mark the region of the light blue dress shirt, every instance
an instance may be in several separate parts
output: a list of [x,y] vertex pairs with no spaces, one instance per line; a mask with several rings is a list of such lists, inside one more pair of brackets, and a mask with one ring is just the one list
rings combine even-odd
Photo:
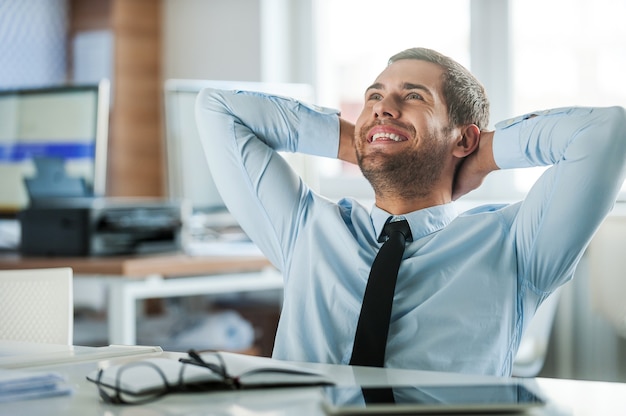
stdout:
[[[498,124],[494,139],[494,157],[502,169],[552,164],[521,202],[510,205],[486,205],[457,215],[454,202],[404,214],[410,225],[414,241],[407,244],[397,281],[385,361],[387,367],[502,375],[510,375],[520,337],[539,304],[560,285],[569,280],[595,230],[612,207],[624,179],[626,154],[626,118],[623,108],[566,108],[536,113]],[[337,112],[259,93],[203,90],[196,102],[196,118],[206,157],[222,197],[247,234],[284,275],[284,302],[272,355],[278,359],[348,364],[369,269],[380,247],[377,238],[390,214],[376,207],[369,208],[350,198],[335,203],[315,193],[295,174],[277,151],[298,152],[336,158],[339,144],[339,124]]]

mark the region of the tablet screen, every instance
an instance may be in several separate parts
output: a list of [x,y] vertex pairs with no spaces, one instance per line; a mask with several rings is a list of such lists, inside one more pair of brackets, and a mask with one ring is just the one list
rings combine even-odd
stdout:
[[532,407],[544,405],[543,399],[518,382],[510,384],[476,385],[404,386],[378,387],[340,386],[335,386],[324,388],[324,392],[327,410],[332,414],[394,413],[442,412],[503,412],[522,411]]

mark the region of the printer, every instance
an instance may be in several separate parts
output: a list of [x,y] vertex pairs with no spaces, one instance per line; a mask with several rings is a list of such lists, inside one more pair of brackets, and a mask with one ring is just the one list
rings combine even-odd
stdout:
[[28,207],[18,213],[21,231],[20,252],[25,255],[60,256],[95,256],[137,254],[172,251],[180,250],[181,245],[182,211],[181,204],[168,200],[140,198],[72,197],[44,197],[33,199]]

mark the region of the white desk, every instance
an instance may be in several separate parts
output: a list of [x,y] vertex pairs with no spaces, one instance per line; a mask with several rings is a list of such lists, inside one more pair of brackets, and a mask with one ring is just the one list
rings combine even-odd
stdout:
[[74,364],[81,362],[92,362],[100,360],[124,357],[143,356],[162,353],[162,348],[153,346],[119,346],[113,345],[105,347],[92,347],[33,343],[27,342],[0,340],[0,369],[17,369],[34,368],[53,365]]
[[55,267],[72,267],[75,278],[88,278],[92,276],[107,276],[112,278],[108,280],[108,343],[122,345],[134,345],[136,341],[136,322],[137,318],[136,301],[141,299],[185,296],[203,294],[216,294],[281,289],[283,285],[282,276],[261,256],[232,257],[214,256],[190,256],[182,254],[166,254],[139,256],[101,257],[77,257],[73,258],[53,257],[23,257],[16,254],[0,256],[0,269],[17,269]]
[[[63,373],[75,388],[74,395],[19,402],[0,404],[0,415],[26,414],[59,415],[153,416],[166,415],[253,415],[278,416],[285,415],[312,416],[323,415],[319,388],[280,389],[171,395],[143,406],[115,406],[102,403],[99,398],[96,386],[86,380],[84,376],[98,367],[98,362],[83,362],[38,367]],[[548,406],[529,413],[535,415],[611,416],[626,415],[626,384],[548,379],[530,379],[526,382],[532,388],[540,388],[549,400]],[[367,368],[307,363],[304,366],[323,372],[340,385],[379,385],[383,383],[408,384],[434,384],[495,382],[504,383],[511,379],[491,377],[392,369]],[[175,353],[161,353],[174,359],[182,355]],[[137,356],[124,359],[137,359]]]

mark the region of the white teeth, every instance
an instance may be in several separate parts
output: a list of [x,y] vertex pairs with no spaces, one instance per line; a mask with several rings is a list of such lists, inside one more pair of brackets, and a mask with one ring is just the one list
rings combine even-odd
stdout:
[[402,137],[396,134],[390,133],[375,133],[372,138],[372,142],[374,142],[378,140],[379,139],[389,139],[398,142],[402,140]]

